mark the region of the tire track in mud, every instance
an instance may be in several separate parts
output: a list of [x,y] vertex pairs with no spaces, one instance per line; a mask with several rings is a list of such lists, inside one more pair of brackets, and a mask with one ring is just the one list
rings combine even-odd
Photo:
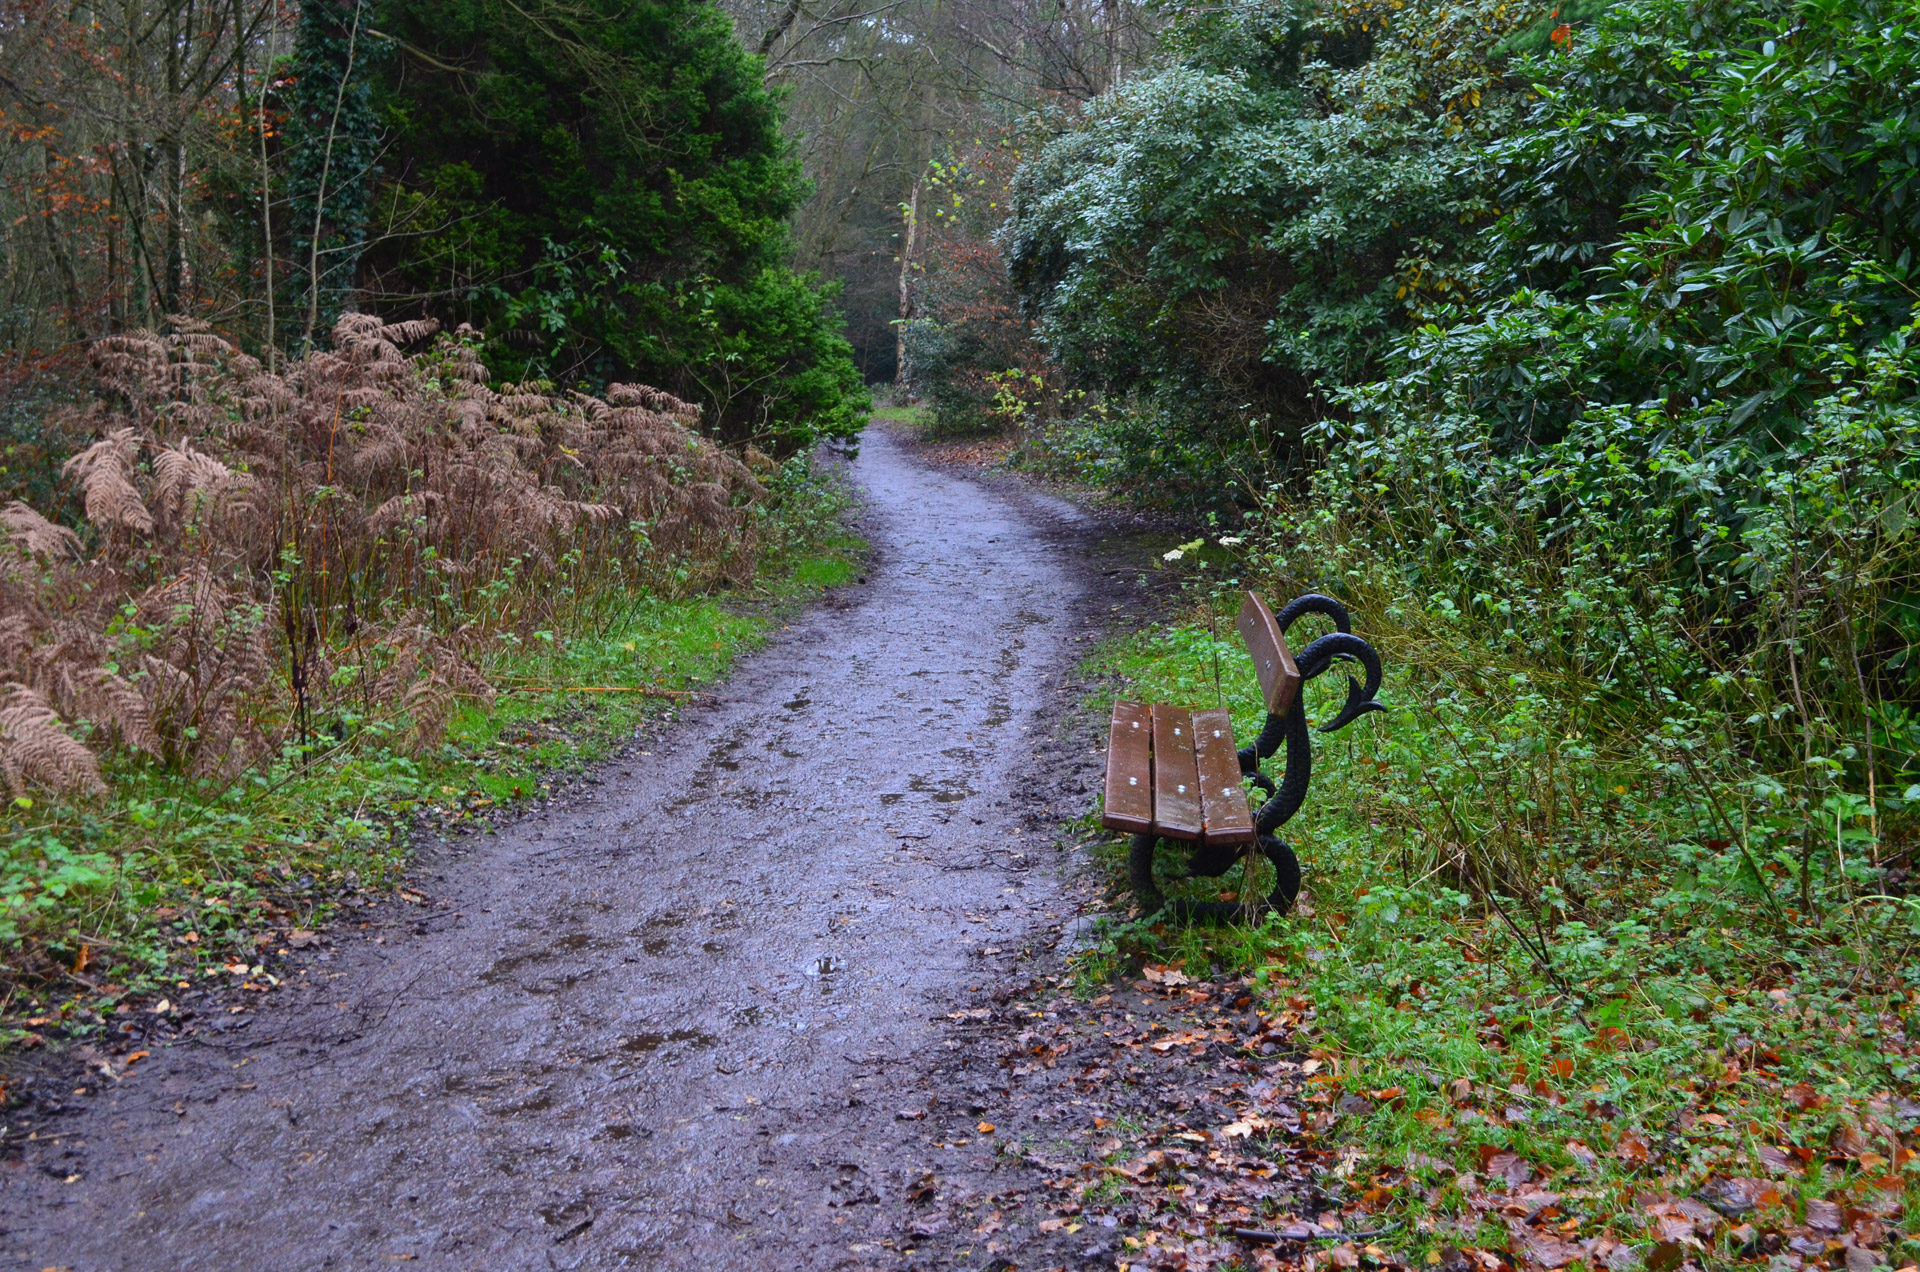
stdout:
[[894,1112],[924,1094],[936,1057],[954,1047],[943,1013],[1052,943],[1071,907],[1047,818],[1027,832],[1042,804],[1085,798],[1088,759],[1039,747],[1068,705],[1059,694],[1114,585],[1084,560],[1096,529],[1070,504],[959,479],[916,463],[892,437],[872,431],[854,468],[875,553],[867,581],[803,616],[656,743],[608,762],[593,786],[493,835],[423,857],[428,892],[454,923],[433,930],[402,915],[308,964],[299,989],[275,995],[247,1030],[173,1045],[5,1170],[0,1251],[23,1266],[83,1269],[540,1268],[717,1268],[902,1266],[899,1204],[928,1155]]

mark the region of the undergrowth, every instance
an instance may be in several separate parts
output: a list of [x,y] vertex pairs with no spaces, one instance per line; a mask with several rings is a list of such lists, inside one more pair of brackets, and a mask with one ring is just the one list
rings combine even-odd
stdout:
[[[1874,888],[1848,861],[1863,851],[1839,818],[1803,895],[1794,835],[1763,836],[1768,806],[1737,790],[1701,788],[1660,740],[1579,730],[1562,684],[1536,684],[1527,668],[1425,618],[1361,613],[1355,626],[1386,658],[1388,710],[1331,737],[1315,734],[1315,779],[1305,810],[1284,830],[1306,869],[1301,905],[1254,926],[1183,927],[1152,914],[1116,919],[1076,969],[1088,993],[1146,962],[1187,968],[1194,976],[1252,974],[1269,1020],[1312,1039],[1322,1067],[1302,1118],[1339,1147],[1339,1174],[1403,1259],[1459,1266],[1587,1261],[1643,1260],[1651,1267],[1771,1258],[1788,1263],[1912,1264],[1920,1246],[1898,1216],[1920,1213],[1920,1167],[1909,1144],[1917,1117],[1920,907]],[[1128,699],[1230,706],[1242,740],[1262,722],[1253,668],[1226,618],[1204,603],[1185,621],[1104,647],[1087,669]],[[1096,810],[1080,826],[1124,889],[1126,841],[1099,830]],[[1309,687],[1309,718],[1330,716],[1338,697],[1335,674]],[[1705,1204],[1728,1220],[1710,1235],[1684,1211]],[[1087,704],[1104,717],[1112,694]]]

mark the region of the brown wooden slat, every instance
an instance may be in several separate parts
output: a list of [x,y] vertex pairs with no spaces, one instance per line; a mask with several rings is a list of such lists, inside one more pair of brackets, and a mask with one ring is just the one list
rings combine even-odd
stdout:
[[1275,715],[1286,715],[1296,699],[1301,683],[1300,673],[1274,617],[1262,599],[1252,592],[1247,592],[1236,621],[1238,629],[1254,661],[1268,711]]
[[1154,790],[1153,830],[1161,836],[1185,840],[1199,840],[1203,827],[1190,711],[1162,703],[1152,707]]
[[1220,709],[1192,712],[1197,772],[1201,798],[1204,840],[1209,843],[1246,843],[1255,840],[1255,830],[1240,772],[1229,711]]
[[1106,828],[1127,833],[1146,833],[1152,830],[1153,796],[1151,758],[1151,713],[1145,705],[1127,702],[1116,702],[1112,712],[1107,763],[1105,804],[1102,823]]

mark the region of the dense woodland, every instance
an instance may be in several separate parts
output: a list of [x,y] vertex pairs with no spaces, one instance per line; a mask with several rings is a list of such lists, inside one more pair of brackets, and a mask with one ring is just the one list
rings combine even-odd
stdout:
[[[1330,764],[1334,792],[1308,829],[1329,955],[1305,916],[1212,935],[1119,918],[1080,970],[1089,984],[1144,959],[1247,970],[1312,1017],[1339,1081],[1380,1103],[1350,1144],[1466,1170],[1451,1182],[1380,1176],[1369,1207],[1432,1237],[1408,1256],[1458,1268],[1626,1262],[1502,1229],[1482,1189],[1489,1153],[1517,1153],[1657,1269],[1727,1258],[1864,1269],[1914,1259],[1911,1105],[1920,908],[1912,889],[1920,789],[1920,22],[1893,0],[1227,0],[644,0],[146,0],[116,7],[3,0],[0,19],[0,763],[12,800],[0,904],[12,1012],[62,1010],[76,1032],[182,955],[155,907],[236,940],[287,900],[279,878],[358,887],[397,869],[401,849],[348,806],[412,797],[489,746],[477,710],[512,689],[620,667],[659,687],[695,673],[668,648],[679,610],[805,559],[836,532],[812,449],[858,435],[877,395],[932,442],[989,439],[1009,466],[1156,512],[1203,535],[1143,564],[1181,573],[1191,604],[1099,663],[1139,695],[1212,693],[1236,585],[1340,596],[1387,657],[1394,708]],[[329,781],[349,755],[363,784],[268,832],[272,874],[216,822],[252,789]],[[1643,1199],[1764,1177],[1748,1231],[1660,1229]],[[1756,1145],[1806,1147],[1789,1185]],[[1831,1197],[1846,1225],[1808,1229]]]

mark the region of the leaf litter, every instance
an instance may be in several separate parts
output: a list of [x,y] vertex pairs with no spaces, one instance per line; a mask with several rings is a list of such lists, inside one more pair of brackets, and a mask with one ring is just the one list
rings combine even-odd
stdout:
[[[921,1133],[936,1154],[965,1146],[952,1117],[989,1112],[998,1128],[990,1156],[925,1175],[906,1198],[919,1211],[896,1248],[937,1268],[1168,1270],[1434,1269],[1438,1272],[1690,1272],[1741,1264],[1779,1272],[1910,1270],[1907,1194],[1920,1178],[1913,1145],[1920,1107],[1906,1092],[1858,1093],[1839,1100],[1773,1079],[1765,1054],[1706,1077],[1676,1074],[1680,1104],[1667,1126],[1613,1128],[1602,1094],[1572,1085],[1570,1064],[1504,1087],[1422,1073],[1435,1098],[1420,1102],[1401,1085],[1368,1086],[1316,1030],[1314,1007],[1281,980],[1261,988],[1248,978],[1205,979],[1154,963],[1089,999],[1074,994],[1065,979],[1039,978],[992,1009],[951,1013],[970,1027],[945,1077],[962,1097],[934,1096]],[[1393,1143],[1382,1127],[1410,1115],[1430,1129],[1475,1122],[1524,1124],[1535,1106],[1577,1104],[1592,1124],[1549,1162],[1491,1144],[1462,1145],[1447,1158]]]

